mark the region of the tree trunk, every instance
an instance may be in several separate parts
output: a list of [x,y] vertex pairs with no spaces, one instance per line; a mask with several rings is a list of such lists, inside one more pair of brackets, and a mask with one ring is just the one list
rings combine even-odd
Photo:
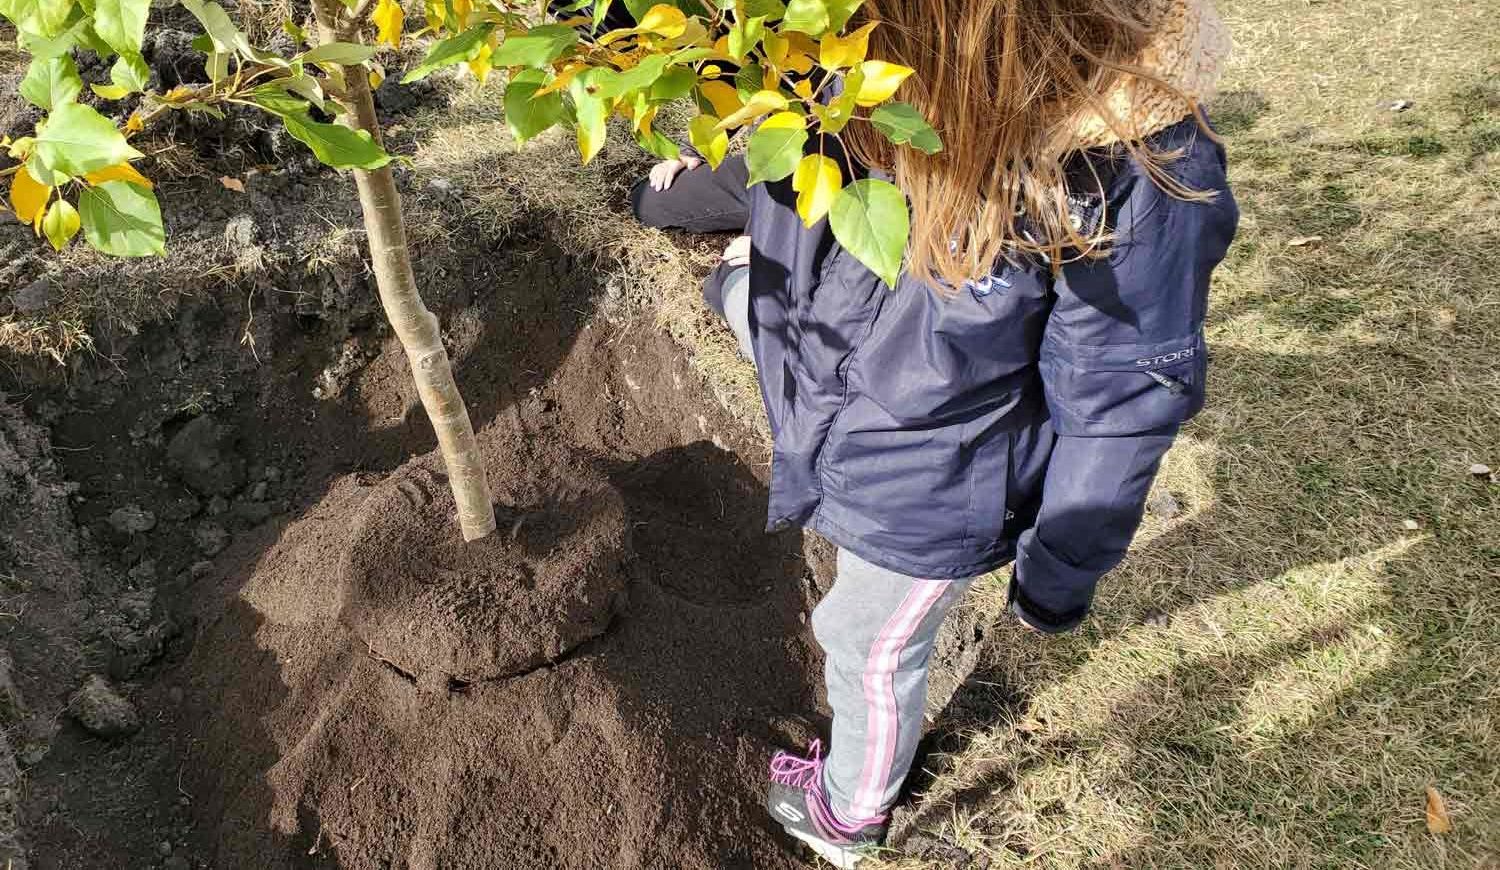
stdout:
[[[408,357],[421,400],[436,433],[456,502],[462,532],[466,542],[482,538],[496,530],[495,516],[487,476],[468,412],[454,379],[448,355],[442,343],[438,319],[422,302],[412,270],[399,194],[389,165],[376,170],[354,170],[368,241],[370,257],[382,306]],[[365,67],[344,67],[346,97],[342,123],[367,132],[379,143],[382,139]],[[351,39],[357,27],[339,27],[340,0],[314,0],[314,11],[322,43]]]

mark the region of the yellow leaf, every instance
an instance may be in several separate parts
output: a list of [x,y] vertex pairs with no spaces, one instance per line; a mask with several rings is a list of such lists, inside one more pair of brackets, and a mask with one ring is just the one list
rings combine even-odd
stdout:
[[862,62],[860,69],[864,74],[863,82],[857,93],[856,102],[859,106],[866,107],[874,106],[890,98],[904,80],[914,72],[911,68],[878,60]]
[[398,0],[380,0],[370,18],[377,28],[377,44],[384,43],[394,49],[399,49],[404,25],[404,13]]
[[128,119],[124,129],[126,133],[135,133],[144,130],[144,121],[138,112],[132,112]]
[[808,79],[800,79],[793,85],[793,90],[796,95],[804,99],[811,99],[813,94],[812,82]]
[[588,68],[585,64],[572,64],[560,71],[553,80],[537,90],[532,96],[537,97],[567,88],[577,74]]
[[492,68],[490,58],[494,49],[489,43],[482,44],[477,55],[467,62],[468,69],[479,79],[481,84],[485,83]]
[[775,69],[767,67],[763,72],[762,88],[770,90],[775,90],[780,85],[780,76]]
[[722,73],[722,69],[718,65],[712,64],[707,64],[700,71],[701,78],[706,79],[712,79],[716,78]]
[[128,88],[118,85],[108,85],[92,84],[90,87],[95,94],[101,98],[107,100],[118,100],[132,93]]
[[473,9],[473,5],[472,0],[452,0],[452,6],[455,18],[454,25],[454,30],[462,30],[467,24],[468,18]]
[[367,78],[369,85],[372,90],[378,90],[385,78],[384,71],[372,62],[372,66],[367,73]]
[[771,90],[761,90],[752,95],[743,107],[723,118],[718,125],[718,129],[727,129],[745,125],[769,113],[785,109],[789,102],[779,92]]
[[712,115],[700,114],[691,121],[689,127],[690,144],[701,154],[711,167],[716,169],[726,156],[729,142],[727,133],[716,128],[720,120]]
[[98,185],[110,181],[125,181],[149,189],[153,187],[152,182],[145,177],[131,165],[127,163],[121,163],[85,174],[85,179],[92,185]]
[[850,34],[842,37],[830,33],[823,37],[819,47],[819,64],[830,71],[834,71],[859,64],[864,60],[868,52],[868,40],[870,32],[878,25],[879,21],[871,21]]
[[810,228],[819,220],[826,216],[842,186],[842,175],[836,161],[816,153],[803,156],[793,175],[792,186],[797,193],[797,210],[806,227]]
[[23,166],[13,175],[10,193],[10,202],[18,220],[31,225],[39,231],[46,204],[52,193],[52,188],[35,180]]
[[767,60],[774,66],[779,67],[784,66],[790,51],[790,43],[788,39],[772,30],[768,29],[764,34],[762,42]]
[[1454,827],[1443,797],[1434,787],[1429,785],[1426,789],[1426,822],[1429,832],[1435,835],[1453,833]]
[[726,82],[720,81],[708,81],[702,83],[700,87],[704,96],[710,103],[714,110],[714,114],[722,118],[731,115],[740,110],[742,103],[735,88]]
[[675,6],[667,4],[657,4],[649,9],[639,21],[636,30],[670,38],[681,36],[687,29],[687,16]]
[[65,200],[57,199],[47,212],[42,225],[43,232],[56,251],[61,251],[79,230],[81,223],[80,215],[72,205]]

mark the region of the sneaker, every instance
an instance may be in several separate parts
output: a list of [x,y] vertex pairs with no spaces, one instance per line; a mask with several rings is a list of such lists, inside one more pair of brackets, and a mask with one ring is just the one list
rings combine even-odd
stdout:
[[767,805],[770,815],[792,836],[806,843],[821,857],[841,870],[849,870],[880,846],[887,832],[886,816],[852,824],[842,822],[833,812],[823,789],[823,765],[820,741],[814,741],[809,748],[809,758],[778,751],[770,766],[770,785]]

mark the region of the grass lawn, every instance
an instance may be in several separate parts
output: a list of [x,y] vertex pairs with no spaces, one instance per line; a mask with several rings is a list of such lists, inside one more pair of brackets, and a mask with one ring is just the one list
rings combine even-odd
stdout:
[[[1045,641],[1003,625],[984,665],[941,728],[940,752],[929,758],[920,823],[1005,867],[1362,868],[1500,868],[1500,486],[1471,476],[1472,463],[1500,464],[1500,34],[1465,0],[1319,3],[1300,0],[1220,0],[1237,44],[1214,115],[1229,140],[1232,179],[1244,214],[1239,239],[1217,278],[1210,319],[1211,401],[1171,453],[1159,482],[1182,506],[1173,518],[1149,517],[1126,564],[1105,580],[1094,618],[1075,636]],[[1435,837],[1426,830],[1424,789],[1431,784],[1445,797],[1456,832]]]

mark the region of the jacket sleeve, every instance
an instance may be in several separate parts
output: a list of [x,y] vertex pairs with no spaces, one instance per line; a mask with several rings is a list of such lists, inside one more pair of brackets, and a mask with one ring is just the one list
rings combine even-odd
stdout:
[[1207,363],[1203,329],[1211,271],[1223,259],[1239,216],[1225,179],[1222,150],[1206,138],[1190,144],[1172,172],[1196,190],[1218,191],[1212,203],[1172,198],[1147,178],[1127,171],[1109,192],[1106,215],[1117,236],[1109,257],[1065,265],[1055,284],[1057,298],[1044,333],[1039,364],[1047,405],[1058,437],[1046,474],[1041,505],[1035,525],[1020,536],[1010,602],[1018,618],[1043,631],[1060,632],[1075,627],[1086,615],[1099,579],[1122,560],[1142,517],[1147,492],[1181,424],[1202,409],[1205,398]]

